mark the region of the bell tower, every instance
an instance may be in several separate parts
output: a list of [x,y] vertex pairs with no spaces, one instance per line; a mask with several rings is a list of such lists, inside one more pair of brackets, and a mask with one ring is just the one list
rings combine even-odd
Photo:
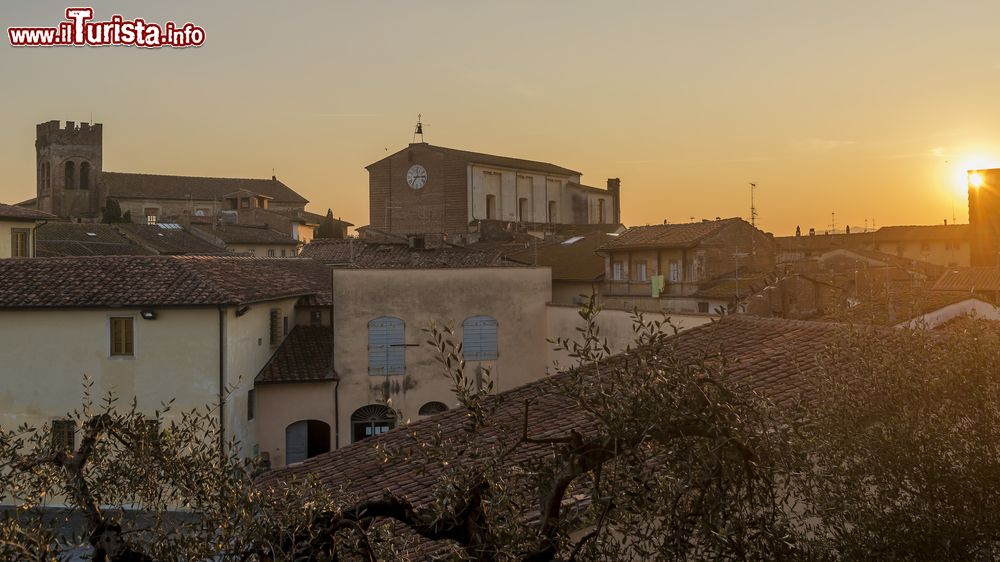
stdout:
[[95,219],[99,217],[106,195],[103,191],[100,179],[102,168],[102,124],[67,122],[63,128],[59,121],[50,121],[36,125],[36,193],[38,209],[65,218]]

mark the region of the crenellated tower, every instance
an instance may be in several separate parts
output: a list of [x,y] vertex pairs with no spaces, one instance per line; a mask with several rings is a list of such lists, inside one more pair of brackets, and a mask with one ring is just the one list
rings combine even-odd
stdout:
[[102,192],[101,180],[102,164],[102,124],[66,122],[65,127],[61,126],[60,121],[50,121],[36,125],[36,164],[37,178],[36,183],[37,209],[66,218],[93,219],[99,218],[106,194]]

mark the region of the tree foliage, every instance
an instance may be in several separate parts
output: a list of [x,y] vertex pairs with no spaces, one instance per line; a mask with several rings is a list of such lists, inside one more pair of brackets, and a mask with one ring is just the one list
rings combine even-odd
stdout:
[[115,199],[111,197],[107,197],[105,203],[104,209],[102,211],[102,218],[101,222],[106,224],[125,223],[131,222],[131,215],[129,211],[123,216],[119,202]]
[[333,238],[343,238],[343,233],[341,229],[338,225],[338,222],[335,218],[332,209],[328,209],[326,216],[321,223],[316,235],[317,238],[324,238],[328,239]]

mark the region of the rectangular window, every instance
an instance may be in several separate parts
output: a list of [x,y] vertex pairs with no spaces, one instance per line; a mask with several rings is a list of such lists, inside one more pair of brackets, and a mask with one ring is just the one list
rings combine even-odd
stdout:
[[75,450],[75,443],[76,421],[63,419],[61,420],[53,420],[51,426],[51,440],[53,451],[71,451]]
[[405,374],[405,325],[401,319],[392,317],[380,317],[369,321],[368,329],[369,375],[379,375]]
[[709,303],[707,302],[698,302],[698,312],[701,313],[708,313],[709,311]]
[[30,257],[30,249],[29,245],[30,231],[29,229],[12,229],[11,232],[12,239],[11,244],[11,257],[19,258],[24,257]]
[[310,316],[310,322],[312,326],[322,326],[322,311],[314,310],[316,311],[311,311]]
[[153,225],[157,224],[158,208],[144,208],[144,215],[146,218],[146,225]]
[[624,265],[622,261],[617,261],[612,263],[612,280],[619,281],[624,280]]
[[134,319],[131,317],[112,317],[110,320],[111,344],[111,356],[134,356]]
[[672,282],[681,282],[681,273],[680,262],[676,261],[671,261],[669,264],[669,280]]
[[269,323],[270,345],[273,346],[280,344],[281,334],[281,313],[279,309],[271,309],[270,312]]
[[240,201],[241,208],[249,208],[250,206],[250,199],[248,198],[241,198]]
[[285,249],[281,249],[281,257],[287,257],[287,250]]
[[647,265],[645,261],[640,261],[635,263],[635,280],[640,281],[647,281]]
[[267,256],[270,257],[275,257],[275,249],[272,248],[267,250]]
[[255,407],[256,409],[255,400],[256,400],[255,393],[255,389],[250,389],[247,394],[247,420],[249,421],[255,419]]
[[466,319],[463,323],[463,358],[467,361],[487,361],[496,360],[498,356],[497,337],[497,322],[494,318],[486,316],[476,316]]

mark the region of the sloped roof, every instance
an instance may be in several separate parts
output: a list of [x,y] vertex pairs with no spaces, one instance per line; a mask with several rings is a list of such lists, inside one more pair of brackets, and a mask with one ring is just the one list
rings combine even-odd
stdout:
[[51,222],[36,228],[36,256],[41,257],[89,256],[131,256],[150,255],[156,253],[140,245],[126,237],[113,226],[107,224]]
[[878,229],[874,234],[873,238],[877,241],[913,241],[936,240],[967,240],[970,236],[970,225],[965,224],[961,225],[948,225],[886,226]]
[[853,303],[849,302],[847,306],[841,309],[832,311],[819,319],[824,321],[889,326],[897,324],[972,298],[982,299],[981,296],[965,291],[941,290],[931,290],[927,284],[915,284],[910,280],[890,282],[874,287],[852,298]]
[[222,224],[213,230],[209,227],[198,226],[194,227],[204,233],[213,235],[221,240],[226,244],[249,244],[286,245],[293,246],[298,245],[297,241],[287,234],[279,232],[262,225]]
[[523,265],[505,258],[499,249],[484,250],[455,247],[449,247],[429,249],[414,249],[405,244],[377,244],[350,238],[346,239],[315,239],[303,247],[299,255],[331,265],[366,269],[451,268],[504,267]]
[[605,272],[604,258],[596,253],[596,249],[616,238],[603,232],[593,232],[570,238],[565,241],[539,245],[535,248],[524,249],[508,254],[509,259],[529,265],[551,266],[553,280],[591,282],[600,280]]
[[699,298],[725,300],[741,297],[748,297],[760,291],[768,285],[768,280],[763,276],[756,275],[749,277],[720,279],[701,284],[692,297]]
[[0,308],[187,306],[243,304],[303,295],[330,292],[330,270],[312,261],[292,258],[272,259],[233,257],[146,256],[92,256],[94,257],[14,259],[0,260]]
[[332,367],[333,339],[333,328],[329,326],[295,326],[288,335],[265,366],[255,378],[255,384],[291,382],[308,382],[332,380],[337,379]]
[[[281,210],[267,209],[264,212],[270,212],[292,220],[301,221],[305,221],[310,224],[321,225],[326,216],[302,210],[279,209]],[[338,218],[334,218],[334,222],[344,226],[354,226],[354,224]]]
[[165,199],[221,200],[227,195],[237,191],[244,190],[270,197],[276,202],[304,204],[308,201],[278,179],[254,179],[197,177],[111,172],[102,172],[101,180],[111,197]]
[[4,220],[23,221],[49,220],[56,219],[56,216],[51,214],[21,206],[8,205],[0,203],[0,219]]
[[[670,339],[680,358],[693,361],[703,357],[725,359],[725,378],[758,392],[780,404],[788,404],[800,397],[807,400],[812,396],[810,379],[819,373],[820,354],[848,328],[835,324],[733,315],[712,323],[683,331]],[[467,412],[459,407],[430,418],[266,474],[261,483],[275,483],[285,479],[315,476],[332,491],[347,490],[362,500],[381,497],[384,490],[405,497],[418,507],[431,500],[434,486],[444,471],[439,464],[427,465],[425,471],[415,471],[412,466],[401,460],[386,461],[374,448],[376,442],[390,448],[407,446],[436,431],[444,433],[461,432],[467,421]],[[556,391],[573,380],[567,374],[561,373],[499,394],[498,405],[483,439],[520,440],[520,432],[501,434],[492,429],[499,425],[521,427],[526,402],[531,401],[528,424],[547,436],[566,435],[572,430],[585,434],[594,429],[594,421],[568,398]],[[551,445],[536,443],[521,443],[516,456],[508,458],[511,464],[551,454]],[[617,363],[628,360],[630,354],[621,354],[609,359],[605,363]],[[461,459],[453,459],[453,464],[461,463]]]
[[[472,163],[488,165],[525,171],[533,171],[564,176],[580,175],[580,172],[545,162],[522,159],[475,152],[420,143],[421,144],[411,144],[410,147],[420,146],[436,152],[447,154]],[[410,149],[409,147],[392,155]]]
[[725,228],[744,221],[739,218],[729,218],[714,221],[631,227],[616,238],[600,248],[600,250],[608,250],[632,248],[655,248],[688,247],[694,245],[704,238],[714,234]]
[[227,255],[232,253],[223,247],[217,246],[197,236],[177,225],[158,224],[154,225],[128,224],[118,224],[115,228],[145,247],[161,255]]
[[961,291],[969,293],[976,291],[1000,291],[1000,268],[992,266],[984,267],[970,267],[949,269],[939,278],[933,286],[933,291]]

